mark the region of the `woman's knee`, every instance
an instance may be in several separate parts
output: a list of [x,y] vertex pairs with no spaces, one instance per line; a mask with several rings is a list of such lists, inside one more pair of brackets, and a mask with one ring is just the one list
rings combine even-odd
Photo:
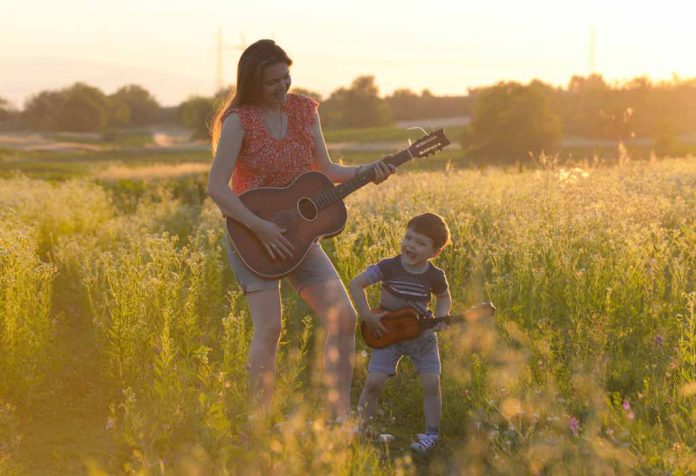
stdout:
[[328,309],[322,318],[322,323],[328,335],[335,336],[350,336],[354,335],[357,322],[357,314],[351,305],[340,305],[338,304]]
[[357,323],[357,314],[355,310],[351,304],[346,305],[340,313],[339,324],[341,334],[354,334]]
[[261,341],[270,345],[275,345],[279,339],[282,330],[280,297],[277,290],[268,290],[247,294],[247,300],[253,324],[254,332],[254,340]]

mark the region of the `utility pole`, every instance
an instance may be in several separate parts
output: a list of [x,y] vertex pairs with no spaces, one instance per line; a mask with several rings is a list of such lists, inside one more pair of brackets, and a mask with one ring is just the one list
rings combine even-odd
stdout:
[[590,30],[589,58],[589,74],[591,75],[595,74],[595,69],[596,65],[595,60],[596,36],[596,30],[593,25]]
[[247,47],[245,38],[243,33],[240,33],[240,41],[238,45],[225,46],[222,33],[222,28],[218,27],[216,38],[216,92],[225,87],[224,78],[224,70],[223,65],[224,55],[225,51],[244,51]]

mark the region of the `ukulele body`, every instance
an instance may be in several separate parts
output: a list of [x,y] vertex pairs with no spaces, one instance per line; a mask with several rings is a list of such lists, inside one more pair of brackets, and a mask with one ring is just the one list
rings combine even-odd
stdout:
[[381,337],[377,337],[371,330],[363,320],[361,323],[361,333],[367,345],[373,348],[382,348],[397,342],[414,339],[420,335],[422,328],[419,322],[420,318],[417,312],[411,308],[403,308],[396,311],[391,311],[381,318],[381,323],[390,331]]

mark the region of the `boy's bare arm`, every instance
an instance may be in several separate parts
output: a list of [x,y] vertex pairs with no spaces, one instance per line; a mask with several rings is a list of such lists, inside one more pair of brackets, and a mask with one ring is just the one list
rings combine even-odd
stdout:
[[444,292],[436,296],[436,302],[435,317],[444,317],[449,315],[451,309],[452,303],[451,297],[449,289]]
[[352,279],[349,285],[349,290],[354,303],[359,314],[363,315],[370,311],[370,309],[364,289],[370,285],[365,272],[363,272]]
[[366,273],[364,272],[355,277],[349,284],[349,290],[358,313],[361,318],[380,336],[388,331],[380,322],[381,317],[387,313],[383,312],[373,312],[368,304],[365,288],[372,284],[368,278]]

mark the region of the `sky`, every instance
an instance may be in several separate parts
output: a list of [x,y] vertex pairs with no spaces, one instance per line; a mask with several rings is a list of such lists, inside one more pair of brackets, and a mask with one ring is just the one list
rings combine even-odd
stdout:
[[217,89],[217,33],[223,32],[223,82],[233,84],[241,46],[262,38],[273,38],[293,58],[293,85],[321,93],[324,97],[362,75],[373,75],[382,95],[403,87],[419,92],[426,88],[436,95],[465,95],[469,88],[487,86],[503,80],[527,82],[535,78],[557,86],[566,86],[573,75],[587,75],[591,70],[591,39],[594,35],[594,71],[614,83],[645,75],[655,80],[696,77],[696,29],[692,25],[696,7],[685,1],[667,0],[656,2],[593,0],[578,1],[552,0],[505,1],[429,0],[355,0],[340,2],[312,0],[197,0],[23,0],[0,0],[0,96],[21,108],[28,97],[43,90],[64,88],[79,80],[98,87],[109,94],[126,84],[141,84],[164,105],[175,105],[193,95],[210,95]]

